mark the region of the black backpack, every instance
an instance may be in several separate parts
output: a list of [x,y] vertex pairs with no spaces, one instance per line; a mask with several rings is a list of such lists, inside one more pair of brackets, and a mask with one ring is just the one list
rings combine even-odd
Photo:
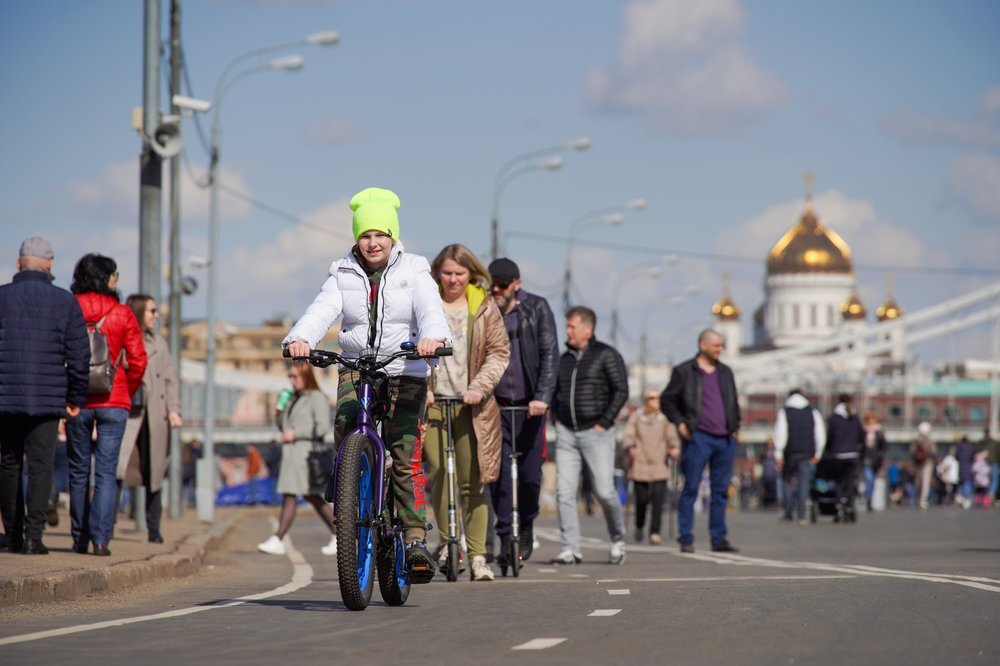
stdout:
[[111,392],[114,384],[114,379],[118,369],[118,364],[111,361],[108,343],[106,335],[102,332],[101,328],[107,316],[107,314],[94,324],[87,324],[88,333],[91,356],[90,360],[88,394],[106,394]]

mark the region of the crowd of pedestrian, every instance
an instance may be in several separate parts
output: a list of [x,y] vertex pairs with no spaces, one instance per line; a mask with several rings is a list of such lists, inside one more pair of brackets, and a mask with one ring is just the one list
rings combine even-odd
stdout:
[[[532,556],[545,461],[553,461],[561,547],[552,564],[571,565],[582,561],[579,513],[581,498],[601,508],[608,536],[608,561],[619,564],[626,560],[627,502],[634,501],[633,541],[662,545],[663,511],[668,502],[676,508],[680,551],[694,553],[696,507],[700,502],[707,514],[710,550],[738,552],[729,539],[726,515],[731,506],[779,508],[783,519],[805,525],[818,480],[827,480],[841,516],[852,519],[857,492],[870,512],[882,483],[889,504],[927,509],[932,504],[991,507],[995,502],[1000,472],[997,443],[987,436],[976,446],[965,438],[939,451],[929,423],[921,423],[904,459],[892,458],[883,427],[871,410],[859,418],[850,395],[843,394],[825,418],[800,389],[791,390],[776,417],[773,434],[756,458],[734,467],[741,416],[733,372],[721,359],[726,340],[713,329],[700,332],[694,357],[675,366],[666,388],[642,387],[640,405],[629,405],[628,374],[620,352],[594,335],[598,316],[587,306],[573,306],[564,313],[566,349],[560,355],[556,319],[546,300],[523,289],[518,264],[502,257],[485,266],[463,244],[446,245],[432,261],[405,251],[399,239],[398,198],[390,191],[371,187],[352,198],[354,246],[332,269],[322,291],[282,344],[294,357],[306,356],[334,322],[342,318],[340,342],[345,354],[414,339],[423,355],[447,345],[453,353],[433,363],[399,360],[390,365],[387,391],[394,401],[385,421],[386,443],[392,458],[391,486],[404,527],[408,561],[422,583],[448,560],[442,523],[447,513],[446,448],[453,448],[458,524],[474,581],[492,581],[493,536],[500,540],[496,562],[505,568],[512,550],[524,561]],[[149,541],[161,543],[162,492],[170,429],[182,427],[178,377],[158,327],[158,305],[149,294],[133,294],[122,303],[115,260],[97,253],[84,255],[75,266],[70,292],[52,285],[53,250],[46,240],[32,236],[21,245],[14,280],[0,288],[0,509],[5,529],[1,545],[14,553],[45,554],[42,532],[62,489],[68,491],[74,552],[108,556],[122,488],[142,488]],[[336,526],[327,490],[335,449],[326,443],[330,430],[338,443],[353,429],[357,411],[356,376],[341,370],[334,409],[307,364],[293,363],[275,415],[279,444],[257,458],[253,477],[269,467],[281,505],[277,529],[257,549],[280,555],[301,498],[312,505],[332,535],[322,554],[337,554]],[[512,459],[518,463],[519,541],[512,545]],[[426,546],[426,507],[429,500],[438,524],[439,546],[433,555]],[[184,449],[184,486],[193,483],[197,446]],[[546,429],[554,429],[554,446],[547,446]],[[58,450],[64,452],[65,466],[55,464]],[[64,466],[66,480],[52,478]]]

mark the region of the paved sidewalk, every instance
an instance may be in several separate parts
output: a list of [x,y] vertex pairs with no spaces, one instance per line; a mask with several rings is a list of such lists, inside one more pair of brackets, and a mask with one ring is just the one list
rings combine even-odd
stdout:
[[60,508],[58,526],[47,528],[42,539],[51,552],[47,555],[23,555],[0,551],[0,606],[71,599],[96,592],[116,591],[159,579],[188,576],[197,572],[208,552],[217,546],[237,523],[250,516],[273,514],[273,507],[217,507],[215,513],[215,522],[211,525],[200,522],[194,509],[186,509],[181,517],[174,519],[165,516],[162,524],[163,544],[148,543],[146,533],[135,530],[133,521],[120,515],[110,547],[111,555],[107,557],[77,554],[71,551],[70,521],[67,508]]

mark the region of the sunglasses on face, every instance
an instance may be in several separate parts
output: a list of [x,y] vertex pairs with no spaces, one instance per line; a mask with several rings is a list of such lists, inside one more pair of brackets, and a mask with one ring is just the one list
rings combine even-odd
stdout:
[[502,290],[508,288],[512,283],[513,281],[502,278],[494,277],[492,280],[492,285]]

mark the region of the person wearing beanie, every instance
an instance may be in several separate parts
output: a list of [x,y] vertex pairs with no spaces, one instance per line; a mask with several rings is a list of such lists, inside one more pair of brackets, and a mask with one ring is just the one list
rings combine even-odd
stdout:
[[[356,243],[345,257],[334,261],[319,294],[284,339],[281,346],[295,357],[307,356],[336,321],[341,320],[339,343],[345,355],[357,355],[367,350],[389,354],[399,350],[401,343],[414,340],[421,355],[430,355],[450,342],[451,335],[436,284],[426,257],[406,253],[400,240],[399,197],[390,190],[371,187],[351,197],[352,230]],[[385,368],[391,379],[392,417],[385,420],[385,443],[392,455],[391,489],[403,524],[412,583],[429,583],[434,574],[433,560],[426,548],[426,515],[425,482],[421,466],[411,462],[423,459],[418,428],[424,417],[430,366],[426,361],[397,359]],[[337,445],[356,427],[357,393],[352,373],[341,368],[333,430]]]
[[496,517],[496,533],[501,542],[499,564],[505,565],[512,531],[512,515],[513,501],[510,455],[514,450],[518,453],[519,467],[517,496],[520,522],[518,550],[521,560],[529,560],[534,548],[533,524],[538,515],[542,481],[542,467],[544,460],[546,415],[554,397],[559,359],[558,336],[554,315],[547,301],[542,297],[523,290],[519,266],[509,258],[498,258],[489,264],[490,294],[502,313],[510,344],[510,360],[506,371],[493,392],[501,408],[519,407],[527,409],[516,414],[509,409],[501,409],[503,450],[499,477],[490,487],[492,504]]

